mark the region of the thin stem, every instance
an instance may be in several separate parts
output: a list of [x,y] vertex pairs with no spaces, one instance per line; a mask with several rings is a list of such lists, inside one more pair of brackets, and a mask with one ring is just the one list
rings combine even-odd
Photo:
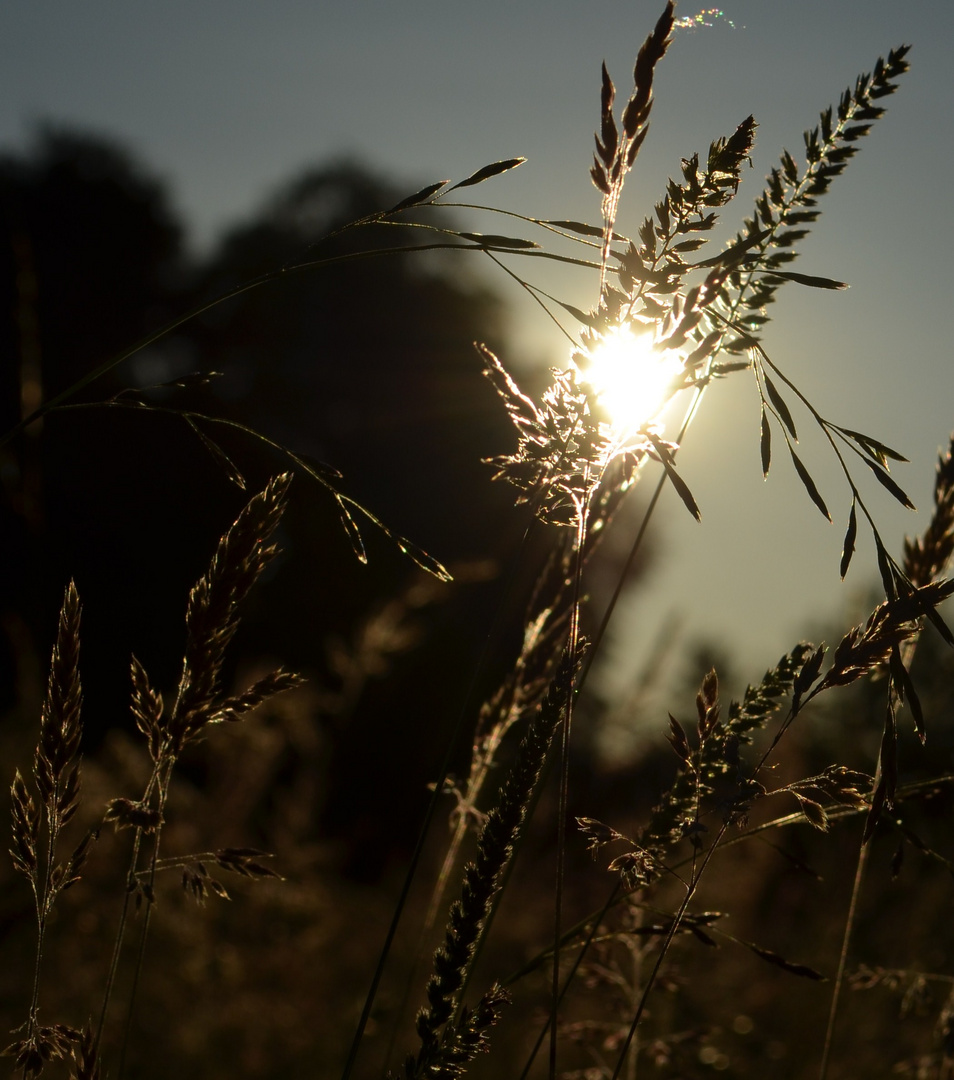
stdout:
[[[582,689],[607,630],[623,591],[630,570],[640,549],[667,480],[665,470],[659,477],[623,567],[617,577],[615,588],[583,661],[577,688]],[[701,386],[696,388],[676,439],[677,445],[682,445],[691,422],[699,408],[705,387]]]
[[[498,606],[492,627],[486,636],[462,706],[449,739],[439,773],[420,828],[415,846],[363,1006],[340,1080],[349,1080],[355,1066],[360,1047],[400,920],[403,915],[423,852],[424,846],[436,813],[464,725],[468,706],[478,681],[485,668],[491,643],[496,637],[496,631],[506,599],[505,595]],[[509,593],[511,587],[516,578],[517,567],[522,560],[535,519],[531,517],[523,536],[518,554],[505,592]]]
[[37,905],[38,922],[37,945],[34,972],[34,978],[29,1011],[29,1034],[35,1030],[38,1005],[41,962],[48,914],[51,906],[50,899],[50,885],[54,863],[57,826],[55,807],[58,793],[58,784],[55,784],[48,803],[48,831],[47,848],[42,887]]
[[[139,872],[138,867],[144,831],[140,826],[135,829],[124,897],[106,981],[100,1015],[94,1040],[94,1048],[99,1048],[107,1016],[125,938],[125,932],[128,920],[130,898],[138,886]],[[168,749],[164,749],[155,764],[147,782],[140,801],[143,805],[149,800],[154,789],[158,786],[161,793],[160,774],[165,765],[165,755]],[[158,839],[152,862],[152,875],[154,879],[158,846]],[[125,1038],[122,1053],[125,1057]],[[169,766],[170,772],[174,763],[174,759]]]
[[99,1048],[107,1016],[124,940],[131,893],[130,886],[136,879],[138,860],[142,834],[142,830],[137,828],[134,837],[132,854],[125,892],[108,972],[100,1014],[94,1040],[94,1047]]
[[611,1080],[618,1080],[620,1073],[636,1034],[637,1029],[645,1009],[649,994],[654,984],[674,938],[680,928],[688,907],[694,896],[700,881],[710,861],[728,828],[728,824],[724,823],[712,844],[709,848],[697,874],[689,882],[685,896],[672,922],[641,996],[634,1016],[615,1067]]
[[515,280],[543,310],[572,346],[576,346],[577,342],[545,304],[542,297],[559,304],[556,299],[542,289],[528,282],[513,271],[497,258],[492,252],[488,250],[488,257],[503,271]]
[[[635,938],[629,945],[632,962],[631,997],[633,1007],[636,1003],[642,978],[643,945]],[[628,1057],[627,1080],[636,1080],[639,1050],[638,1028],[634,1038],[633,1051]],[[641,926],[644,918],[644,910],[640,907],[636,912],[637,926]]]
[[[568,681],[561,742],[561,773],[558,804],[557,850],[557,866],[554,911],[554,950],[552,976],[552,995],[549,1064],[550,1080],[555,1080],[557,1067],[558,1008],[560,999],[560,953],[562,929],[562,915],[566,852],[566,842],[569,789],[570,740],[574,699],[578,689],[576,679],[577,663],[579,648],[579,622],[585,540],[590,498],[589,493],[586,498],[576,502],[577,516],[577,531],[573,551],[573,592],[570,611],[570,623],[567,646],[568,662],[571,675]],[[589,476],[584,476],[584,489],[589,490]]]
[[[826,1080],[827,1074],[851,937],[855,924],[858,900],[863,884],[868,861],[869,846],[863,832],[856,868],[839,958],[819,1072],[819,1080]],[[901,644],[900,661],[905,667],[910,667],[917,647],[918,638],[914,637]],[[898,705],[898,692],[892,678],[889,683],[887,708],[889,712]],[[872,786],[872,793],[877,791],[881,778],[881,762],[879,758]]]
[[[154,900],[154,888],[159,856],[163,818],[172,772],[176,763],[176,756],[170,752],[164,761],[160,758],[147,785],[147,793],[143,798],[144,802],[155,786],[157,793],[156,809],[157,815],[152,852],[150,857],[148,886],[145,893],[146,907],[140,937],[136,963],[129,995],[126,1019],[117,1072],[117,1080],[121,1080],[125,1067],[128,1047],[135,1011],[136,999],[142,971]],[[178,697],[173,714],[178,710]]]
[[223,303],[270,282],[294,275],[341,263],[376,257],[437,250],[449,250],[485,253],[489,251],[540,258],[590,268],[597,268],[599,264],[545,251],[512,249],[491,244],[438,242],[427,244],[413,244],[373,249],[347,254],[327,257],[287,266],[268,272],[194,308],[141,339],[128,349],[98,365],[60,393],[49,399],[0,437],[1,448],[53,409],[61,405],[87,386],[98,380],[124,362],[185,324]]
[[851,936],[854,928],[858,901],[863,883],[868,860],[869,846],[861,839],[850,901],[841,946],[837,971],[834,984],[819,1072],[819,1080],[824,1080],[827,1076],[841,992],[843,984]]
[[[559,1001],[562,1001],[574,979],[585,955],[609,909],[617,902],[617,897],[620,887],[620,880],[618,880],[609,894],[601,911],[594,916],[586,939],[583,943],[565,980],[559,994]],[[551,1011],[544,1024],[518,1080],[526,1080],[542,1044],[551,1028],[553,1016]],[[510,985],[519,975],[507,981],[504,985]]]
[[152,903],[148,898],[140,938],[136,964],[131,985],[117,1071],[117,1080],[121,1080],[124,1072],[134,1015],[137,993],[144,960],[146,944],[151,917]]

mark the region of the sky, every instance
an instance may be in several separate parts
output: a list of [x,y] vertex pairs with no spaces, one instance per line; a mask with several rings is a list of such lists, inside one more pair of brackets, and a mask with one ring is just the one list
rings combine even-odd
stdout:
[[[663,7],[662,0],[440,1],[163,0],[9,0],[0,7],[0,150],[23,148],[39,121],[64,122],[120,139],[171,186],[174,203],[200,250],[304,166],[348,155],[406,183],[408,193],[434,179],[460,178],[493,160],[525,155],[526,165],[476,190],[496,206],[541,217],[599,220],[599,196],[588,179],[603,59],[625,98],[636,52]],[[954,97],[954,5],[948,0],[729,0],[694,29],[682,29],[657,73],[652,129],[624,195],[618,227],[632,234],[684,157],[731,131],[751,112],[759,123],[757,148],[738,199],[727,209],[725,239],[738,227],[784,145],[799,159],[803,132],[845,87],[895,45],[909,43],[912,69],[857,157],[822,202],[823,217],[801,249],[797,270],[847,281],[846,293],[786,287],[764,337],[769,355],[829,419],[879,437],[911,459],[892,473],[920,507],[929,510],[935,458],[954,427],[954,367],[942,323],[951,305],[949,282],[954,221],[947,186],[954,171],[949,109]],[[818,514],[780,454],[766,483],[758,459],[759,406],[751,377],[743,372],[710,391],[679,455],[680,468],[702,509],[698,525],[669,491],[661,504],[652,575],[621,615],[613,652],[619,686],[639,671],[654,642],[674,618],[688,639],[718,642],[751,682],[802,636],[835,638],[862,613],[877,579],[872,545],[863,539],[844,585],[837,571],[850,498],[807,414],[796,412],[801,454],[815,474],[835,524]],[[512,368],[566,363],[566,345],[533,305],[501,275],[492,279],[511,299]],[[905,512],[865,477],[861,479],[889,550],[899,557],[902,537],[925,527],[927,514]],[[593,306],[595,281],[519,265],[534,281],[580,308]],[[682,2],[676,16],[693,17],[703,9]]]

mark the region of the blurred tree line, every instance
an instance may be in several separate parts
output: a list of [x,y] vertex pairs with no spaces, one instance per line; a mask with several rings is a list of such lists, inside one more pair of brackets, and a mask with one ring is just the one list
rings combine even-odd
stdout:
[[[7,709],[17,696],[18,656],[48,654],[64,584],[74,576],[84,603],[83,654],[87,734],[92,747],[112,728],[130,729],[128,663],[132,651],[168,690],[178,678],[186,597],[245,497],[177,409],[241,422],[308,460],[341,470],[340,488],[449,567],[500,556],[517,540],[509,493],[492,485],[480,459],[503,446],[510,433],[472,344],[479,339],[498,349],[505,322],[501,302],[457,261],[392,254],[289,276],[215,307],[91,384],[58,410],[3,450],[2,697]],[[339,226],[395,204],[406,192],[353,163],[307,169],[202,256],[192,255],[166,186],[114,141],[47,126],[25,151],[0,156],[0,424],[4,431],[112,356],[189,310],[275,268],[370,247],[388,249],[407,241],[401,230],[380,227],[322,240]],[[357,818],[385,811],[392,827],[384,845],[412,835],[420,808],[396,793],[425,789],[439,762],[449,717],[456,714],[497,594],[496,573],[485,561],[461,572],[464,606],[448,606],[449,589],[423,600],[412,591],[423,575],[368,522],[356,516],[369,552],[367,567],[353,556],[333,502],[319,484],[300,474],[281,538],[282,566],[252,600],[234,662],[270,656],[311,676],[329,691],[327,730],[334,746],[321,813],[333,831],[363,832]],[[241,469],[251,493],[290,461],[242,431],[201,425]],[[364,621],[411,589],[400,623],[378,647],[377,670],[356,695],[353,645]],[[101,407],[112,397],[201,372],[222,372],[210,385],[145,390],[136,397],[160,412]],[[393,684],[381,679],[393,653],[408,652],[412,635],[430,637],[426,674],[411,659]],[[373,875],[382,854],[364,837],[365,872]]]

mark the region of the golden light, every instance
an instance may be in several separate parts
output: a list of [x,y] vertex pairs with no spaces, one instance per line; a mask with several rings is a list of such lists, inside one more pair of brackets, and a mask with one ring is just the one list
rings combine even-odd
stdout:
[[675,381],[682,369],[682,361],[675,352],[655,350],[650,332],[639,333],[628,327],[617,327],[602,337],[599,343],[586,352],[588,364],[581,373],[584,380],[592,386],[600,403],[610,416],[613,431],[617,438],[623,438],[657,418],[672,397]]

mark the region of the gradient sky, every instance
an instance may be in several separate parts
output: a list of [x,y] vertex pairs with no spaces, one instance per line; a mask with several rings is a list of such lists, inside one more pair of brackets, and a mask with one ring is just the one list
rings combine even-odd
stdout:
[[[431,180],[463,177],[489,161],[522,154],[529,163],[479,190],[493,204],[542,217],[599,219],[599,198],[587,175],[599,103],[599,70],[604,58],[625,97],[635,54],[663,6],[661,0],[431,2],[253,0],[10,0],[0,7],[0,147],[23,147],[38,120],[64,121],[119,138],[171,184],[176,205],[200,246],[208,244],[223,226],[252,211],[279,184],[305,165],[348,154],[404,181],[409,192]],[[920,507],[929,507],[935,455],[954,425],[954,367],[942,324],[952,304],[949,281],[954,221],[947,186],[954,171],[950,111],[954,96],[954,4],[949,0],[731,0],[711,27],[682,31],[657,73],[654,126],[624,199],[618,228],[632,233],[680,161],[754,112],[760,124],[754,165],[726,219],[735,229],[784,145],[800,158],[801,134],[856,76],[897,43],[911,43],[911,70],[854,162],[822,203],[823,217],[803,247],[797,269],[848,281],[851,291],[836,294],[787,286],[764,338],[768,352],[828,418],[882,438],[912,459],[893,473]],[[682,618],[689,637],[709,636],[738,652],[744,677],[754,680],[800,637],[832,624],[845,628],[876,576],[871,544],[862,541],[845,585],[837,575],[849,498],[807,417],[797,412],[802,447],[836,521],[831,526],[814,510],[781,454],[764,484],[758,457],[758,404],[751,378],[743,373],[711,392],[680,456],[680,468],[702,507],[702,524],[694,523],[670,492],[664,501],[654,577],[624,616],[631,630],[616,645],[620,673],[633,673],[670,612]],[[565,362],[565,347],[523,295],[510,292],[515,343],[510,365]],[[901,538],[925,524],[862,479],[890,550],[899,556]],[[581,308],[593,306],[594,282],[542,273],[533,279]],[[693,16],[700,8],[681,3],[676,15]]]

